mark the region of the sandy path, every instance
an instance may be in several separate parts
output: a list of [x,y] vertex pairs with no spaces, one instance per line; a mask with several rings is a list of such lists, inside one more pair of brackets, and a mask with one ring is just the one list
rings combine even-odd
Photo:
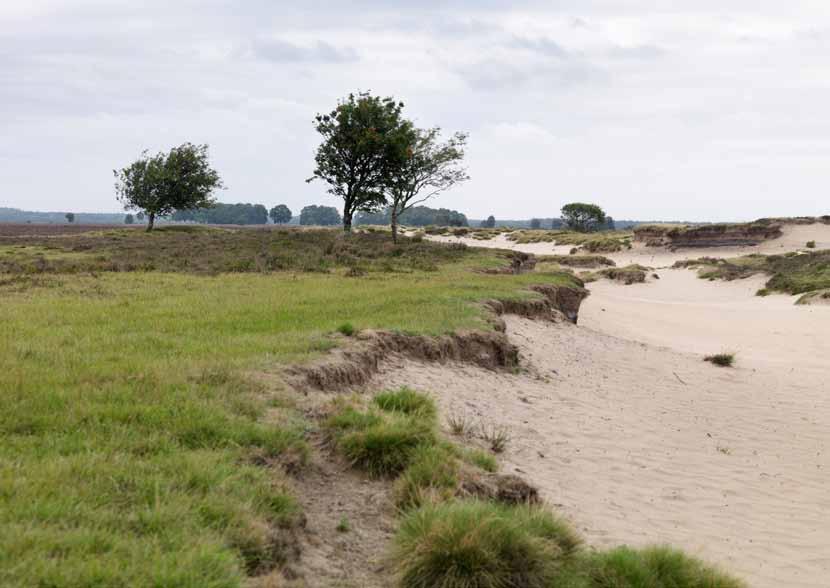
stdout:
[[704,364],[699,357],[606,335],[586,327],[574,327],[507,317],[508,333],[521,350],[531,375],[509,375],[463,366],[424,365],[408,361],[387,369],[375,382],[376,387],[409,385],[435,394],[444,412],[464,413],[484,424],[493,423],[509,426],[513,437],[503,459],[505,471],[517,471],[539,486],[544,497],[571,518],[592,545],[670,543],[726,567],[760,588],[826,586],[830,570],[830,494],[827,490],[830,441],[830,392],[827,374],[802,369],[783,379],[778,369],[765,366],[727,370]]

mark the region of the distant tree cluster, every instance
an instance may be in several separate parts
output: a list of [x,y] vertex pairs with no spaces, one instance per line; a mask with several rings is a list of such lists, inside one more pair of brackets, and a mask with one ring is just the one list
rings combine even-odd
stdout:
[[274,224],[282,224],[289,223],[292,219],[292,213],[290,209],[284,204],[280,204],[272,208],[269,212],[269,216]]
[[328,193],[343,199],[343,225],[346,232],[351,230],[355,214],[362,212],[375,212],[387,206],[394,239],[397,240],[397,227],[403,214],[412,207],[468,179],[465,168],[461,167],[467,136],[458,132],[445,142],[440,139],[440,128],[420,129],[403,117],[403,104],[391,98],[383,98],[360,92],[340,101],[330,113],[316,115],[315,128],[323,138],[315,156],[315,167],[308,181],[321,180],[329,185]]
[[238,203],[234,204],[216,203],[208,208],[178,210],[172,214],[171,220],[182,222],[192,222],[208,224],[253,225],[267,224],[269,216],[267,209],[261,204]]
[[74,223],[75,219],[75,214],[70,212],[65,214],[65,217],[68,223]]
[[[468,218],[462,213],[444,208],[437,209],[424,206],[413,206],[405,211],[397,220],[401,225],[412,226],[469,226]],[[356,214],[355,225],[391,225],[392,208],[388,206],[381,211],[371,213],[363,212]]]
[[483,228],[493,228],[497,225],[496,224],[495,216],[491,215],[486,219],[482,221],[481,220],[480,226]]
[[[562,217],[569,229],[580,232],[589,232],[601,230],[607,227],[609,223],[604,211],[601,207],[593,204],[576,202],[565,205],[561,210]],[[610,224],[613,224],[613,219],[610,219]]]
[[335,207],[317,205],[312,205],[302,208],[300,215],[300,225],[308,225],[331,226],[339,225],[343,222],[338,211]]

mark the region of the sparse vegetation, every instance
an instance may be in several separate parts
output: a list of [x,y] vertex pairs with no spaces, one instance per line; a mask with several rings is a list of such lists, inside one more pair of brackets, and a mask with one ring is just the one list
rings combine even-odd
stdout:
[[351,526],[350,522],[348,518],[344,516],[339,521],[336,527],[336,530],[341,533],[346,533],[351,530]]
[[509,430],[507,428],[495,425],[490,425],[488,426],[482,426],[481,433],[482,438],[494,453],[502,453],[506,448],[511,438]]
[[735,360],[735,354],[727,352],[723,352],[711,355],[704,357],[704,361],[709,362],[720,367],[733,367]]
[[819,250],[808,252],[797,252],[780,255],[767,256],[758,254],[729,259],[703,258],[675,263],[675,267],[700,267],[698,274],[701,278],[713,280],[717,279],[730,280],[740,279],[761,273],[770,275],[761,296],[773,292],[781,292],[791,294],[801,294],[830,288],[830,250]]
[[810,249],[815,249],[816,247],[816,242],[813,240],[806,242],[806,247]]

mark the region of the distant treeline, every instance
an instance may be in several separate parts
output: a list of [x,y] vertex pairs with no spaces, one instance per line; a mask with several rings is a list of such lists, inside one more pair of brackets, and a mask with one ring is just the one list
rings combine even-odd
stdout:
[[[431,225],[440,226],[470,226],[467,217],[458,211],[441,208],[437,209],[424,206],[415,206],[404,212],[399,219],[400,224],[408,226],[427,226]],[[387,208],[382,211],[375,213],[368,213],[362,212],[357,215],[355,225],[389,225],[391,221],[391,210]]]
[[[56,224],[66,224],[67,220],[66,216],[67,212],[44,212],[26,211],[18,209],[0,207],[0,222],[13,223],[33,223]],[[125,215],[122,213],[75,213],[74,218],[74,222],[80,224],[119,224],[124,222]]]
[[267,224],[269,220],[268,211],[265,206],[261,204],[239,203],[234,204],[216,203],[213,207],[193,210],[177,210],[169,219],[175,222],[193,222],[205,224],[257,225]]

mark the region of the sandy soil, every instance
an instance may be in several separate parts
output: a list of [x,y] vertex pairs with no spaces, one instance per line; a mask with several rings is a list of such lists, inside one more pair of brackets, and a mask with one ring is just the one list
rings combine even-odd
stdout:
[[507,317],[509,336],[520,346],[528,374],[510,375],[464,366],[427,365],[406,361],[389,367],[373,382],[375,387],[409,385],[434,394],[445,414],[462,414],[484,425],[507,425],[512,437],[503,459],[503,471],[518,473],[539,486],[544,497],[574,522],[592,546],[602,546],[671,543],[735,572],[756,588],[823,587],[830,572],[830,495],[826,486],[830,457],[830,383],[827,366],[813,365],[788,371],[778,362],[764,363],[761,346],[751,362],[731,370],[703,363],[700,356],[607,335],[586,326],[577,327]]
[[[671,266],[675,261],[706,256],[715,257],[732,257],[754,253],[773,254],[804,249],[808,241],[816,241],[816,249],[830,249],[830,225],[815,224],[811,225],[784,225],[782,237],[761,244],[755,247],[708,248],[683,249],[672,251],[664,248],[646,247],[640,243],[635,243],[631,250],[603,255],[614,260],[619,267],[635,263],[658,268]],[[461,242],[474,247],[509,249],[539,255],[568,255],[573,246],[544,243],[519,244],[508,240],[505,235],[499,235],[490,240],[481,241],[467,237],[427,236],[429,239],[441,242]]]

